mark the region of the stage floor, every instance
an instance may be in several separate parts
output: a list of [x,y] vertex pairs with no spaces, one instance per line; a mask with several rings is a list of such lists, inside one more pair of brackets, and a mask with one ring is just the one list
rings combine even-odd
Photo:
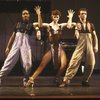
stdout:
[[5,78],[2,82],[2,85],[0,87],[0,98],[100,98],[100,74],[93,74],[90,80],[90,85],[92,86],[88,87],[82,87],[81,84],[82,76],[78,76],[74,77],[72,81],[71,82],[70,86],[62,88],[57,87],[54,82],[54,77],[46,76],[45,77],[43,76],[40,77],[40,76],[35,80],[36,86],[34,88],[28,87],[29,88],[24,88],[22,85],[22,76],[9,76]]

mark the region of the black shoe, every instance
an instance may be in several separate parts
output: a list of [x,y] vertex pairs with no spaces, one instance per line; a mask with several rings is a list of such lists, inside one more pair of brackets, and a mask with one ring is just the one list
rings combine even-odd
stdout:
[[83,87],[89,87],[90,86],[89,82],[87,82],[83,81],[82,84]]
[[60,78],[56,78],[55,80],[56,86],[58,86],[62,83],[61,82]]

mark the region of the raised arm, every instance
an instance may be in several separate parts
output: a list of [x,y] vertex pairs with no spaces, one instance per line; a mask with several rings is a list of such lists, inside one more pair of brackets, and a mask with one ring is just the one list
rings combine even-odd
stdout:
[[72,22],[73,14],[74,16],[75,11],[74,11],[70,9],[69,11],[68,9],[68,14],[67,18],[68,16],[67,28],[73,28],[71,27],[76,26],[76,23],[74,22]]
[[38,16],[38,23],[35,23],[32,25],[37,25],[38,24],[39,27],[43,27],[41,26],[45,27],[49,27],[49,24],[47,23],[43,23],[41,13],[41,7],[40,6],[36,6],[35,9],[36,13]]
[[14,31],[8,42],[5,52],[6,56],[7,56],[10,50],[12,45],[15,38],[15,33]]
[[67,23],[62,23],[60,24],[63,29],[63,27],[72,28],[73,25],[77,25],[76,24],[75,22],[72,22],[72,19],[75,12],[74,11],[70,9],[69,11],[68,9],[68,17],[67,15],[68,19]]
[[41,27],[42,26],[42,22],[41,11],[41,7],[39,6],[37,6],[33,9],[35,9],[36,13],[38,16],[38,26]]

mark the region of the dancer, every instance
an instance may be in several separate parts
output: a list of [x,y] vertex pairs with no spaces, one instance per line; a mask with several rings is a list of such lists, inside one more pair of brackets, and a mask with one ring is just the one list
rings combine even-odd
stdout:
[[[22,12],[22,20],[18,22],[17,23],[15,29],[15,30],[12,35],[11,38],[10,38],[5,52],[6,52],[7,57],[5,61],[3,66],[2,67],[0,71],[0,80],[10,72],[15,65],[18,60],[19,56],[21,57],[21,61],[23,66],[23,68],[24,75],[23,82],[24,87],[25,85],[28,80],[30,73],[32,65],[32,60],[31,49],[29,41],[29,39],[33,32],[35,32],[35,28],[37,31],[38,27],[36,26],[40,26],[37,24],[42,22],[35,23],[31,22],[30,19],[30,14],[28,10],[26,9],[25,8]],[[38,21],[40,21],[40,8],[38,5],[35,9],[36,12],[38,16]]]
[[65,76],[61,85],[59,86],[62,87],[63,87],[69,84],[71,79],[74,77],[77,72],[77,71],[79,67],[84,54],[85,54],[86,59],[84,60],[86,60],[85,63],[85,70],[83,79],[82,84],[82,86],[90,86],[89,84],[89,80],[93,71],[95,64],[95,57],[94,53],[97,53],[98,51],[98,41],[95,29],[93,24],[88,21],[87,18],[87,9],[83,8],[82,7],[79,11],[79,21],[80,22],[76,23],[75,34],[78,40],[78,42],[75,50],[71,58],[68,68],[67,68]]
[[62,47],[60,41],[61,43],[61,34],[62,34],[61,32],[64,27],[69,28],[71,27],[72,18],[74,13],[73,10],[68,10],[68,15],[69,13],[68,17],[69,19],[67,23],[63,23],[59,24],[58,22],[61,16],[61,12],[58,10],[53,10],[51,14],[52,22],[50,23],[42,23],[42,26],[47,28],[49,41],[50,43],[50,48],[45,54],[43,57],[41,62],[38,68],[37,69],[30,78],[26,85],[27,86],[35,85],[33,84],[35,79],[42,71],[50,61],[52,59],[54,63],[54,67],[57,68],[59,68],[59,70],[56,76],[56,80],[55,78],[57,85],[59,84],[61,74],[63,73],[66,67],[67,63],[66,53],[65,52]]

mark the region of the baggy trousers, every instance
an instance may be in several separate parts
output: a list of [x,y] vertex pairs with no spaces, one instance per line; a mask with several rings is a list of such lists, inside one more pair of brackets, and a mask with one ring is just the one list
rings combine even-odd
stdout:
[[80,37],[77,44],[76,48],[73,54],[69,63],[69,65],[67,69],[65,74],[65,78],[68,78],[66,79],[71,80],[75,75],[78,70],[79,67],[83,57],[84,52],[85,54],[85,70],[83,78],[83,81],[89,82],[88,81],[93,71],[95,63],[95,58],[93,50],[92,35],[91,33],[85,33],[87,34],[83,33],[80,33]]
[[5,61],[3,66],[0,71],[0,78],[1,78],[7,75],[11,70],[14,66],[18,60],[18,59],[21,54],[21,60],[24,70],[24,75],[26,76],[23,76],[27,79],[29,76],[28,75],[30,74],[32,63],[31,50],[29,42],[29,35],[24,33],[17,32],[15,38],[14,42],[13,43],[12,47]]

